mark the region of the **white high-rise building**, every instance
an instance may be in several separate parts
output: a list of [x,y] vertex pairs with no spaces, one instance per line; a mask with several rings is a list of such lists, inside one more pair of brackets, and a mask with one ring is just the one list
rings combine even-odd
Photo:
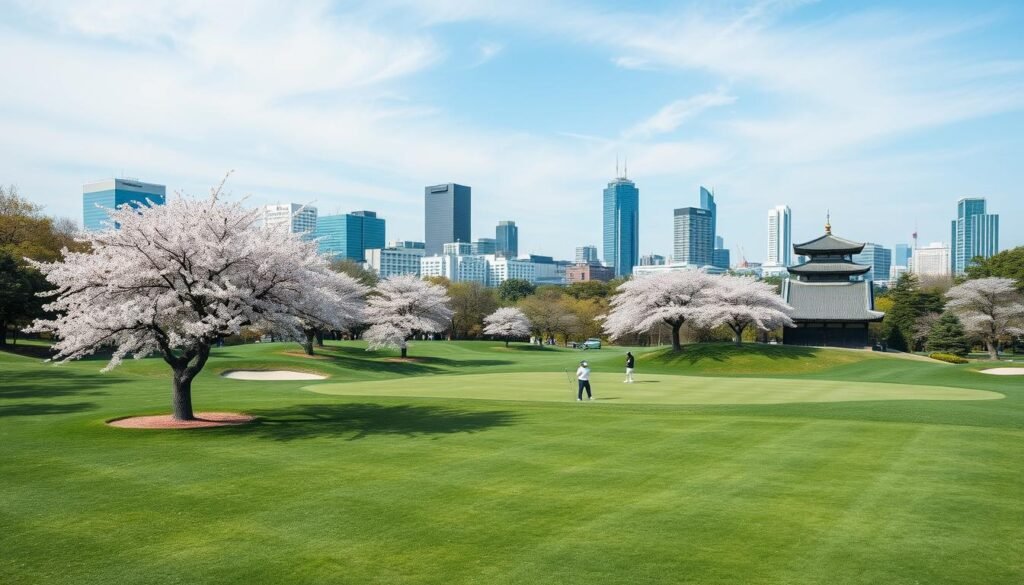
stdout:
[[486,258],[482,256],[466,255],[449,255],[444,255],[424,257],[420,258],[420,276],[424,278],[439,276],[446,278],[452,282],[477,282],[484,286],[488,285],[490,269]]
[[913,250],[911,263],[911,272],[920,276],[947,276],[952,273],[951,266],[950,248],[941,242],[935,242],[924,248],[916,248]]
[[317,208],[312,206],[290,203],[292,204],[280,204],[266,205],[262,210],[262,224],[264,228],[270,228],[282,225],[288,225],[292,233],[312,233],[316,230],[317,222]]
[[781,267],[785,268],[792,265],[791,216],[791,209],[786,205],[781,205],[768,210],[768,248],[765,266]]
[[536,269],[538,265],[525,260],[520,260],[493,255],[485,256],[489,269],[489,275],[488,286],[495,287],[499,286],[507,280],[512,279],[524,280],[533,283],[536,278]]
[[398,275],[420,275],[420,261],[424,254],[424,248],[402,248],[395,246],[382,249],[366,249],[365,254],[365,262],[367,269],[372,270],[382,279]]

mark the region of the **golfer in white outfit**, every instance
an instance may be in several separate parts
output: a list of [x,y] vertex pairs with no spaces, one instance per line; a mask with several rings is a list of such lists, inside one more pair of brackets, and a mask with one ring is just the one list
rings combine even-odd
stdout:
[[583,392],[585,388],[589,400],[593,400],[589,378],[591,371],[587,362],[583,360],[578,368],[576,374],[578,385],[578,396],[577,401],[582,401]]

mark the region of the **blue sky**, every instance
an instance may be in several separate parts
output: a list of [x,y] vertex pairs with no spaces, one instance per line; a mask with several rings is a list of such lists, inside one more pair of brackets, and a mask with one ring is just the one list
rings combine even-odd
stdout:
[[818,236],[829,208],[836,234],[887,245],[908,241],[916,225],[922,242],[946,241],[958,197],[983,195],[1001,219],[1001,246],[1024,245],[1024,34],[1024,7],[1015,2],[804,2],[800,1],[599,3],[544,1],[379,0],[374,2],[241,2],[84,0],[76,2],[0,2],[0,73],[5,81],[0,97],[0,182],[13,184],[52,213],[81,219],[81,183],[122,174],[200,195],[232,168],[231,191],[256,203],[291,201],[316,204],[322,214],[372,208],[387,219],[390,239],[421,239],[423,185],[454,181],[474,187],[474,237],[492,237],[497,220],[512,219],[520,226],[521,251],[571,257],[574,246],[600,241],[601,191],[614,174],[616,156],[626,159],[641,194],[641,250],[665,255],[671,251],[672,209],[697,204],[699,185],[715,188],[720,232],[735,255],[758,261],[765,256],[768,208],[785,203],[793,209],[795,241]]

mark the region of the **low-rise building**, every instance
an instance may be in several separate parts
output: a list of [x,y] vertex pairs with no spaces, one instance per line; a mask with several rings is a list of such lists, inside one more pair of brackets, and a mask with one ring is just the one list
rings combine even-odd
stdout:
[[572,284],[578,282],[598,281],[607,282],[615,278],[615,268],[603,266],[596,264],[577,264],[566,268],[565,277],[567,283]]

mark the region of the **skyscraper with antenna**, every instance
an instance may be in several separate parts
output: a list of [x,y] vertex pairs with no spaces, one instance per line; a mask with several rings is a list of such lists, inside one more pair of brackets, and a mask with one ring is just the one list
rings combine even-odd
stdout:
[[616,161],[616,178],[609,182],[603,193],[603,257],[605,264],[614,268],[616,277],[629,276],[639,261],[639,191],[634,183],[628,179],[628,163],[623,165],[623,173],[619,174],[619,161],[617,156]]

